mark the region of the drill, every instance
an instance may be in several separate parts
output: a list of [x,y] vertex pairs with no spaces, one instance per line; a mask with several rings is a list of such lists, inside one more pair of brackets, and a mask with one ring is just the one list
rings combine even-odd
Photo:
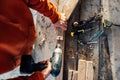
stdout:
[[[36,71],[41,71],[47,67],[47,64],[39,63],[34,63],[34,61],[31,55],[25,55],[23,56],[22,57],[20,67],[20,71],[21,73],[25,73],[30,74]],[[50,59],[51,65],[52,63],[52,68],[51,75],[54,77],[58,76],[60,72],[62,63],[62,52],[61,45],[59,44],[57,44],[52,56]]]

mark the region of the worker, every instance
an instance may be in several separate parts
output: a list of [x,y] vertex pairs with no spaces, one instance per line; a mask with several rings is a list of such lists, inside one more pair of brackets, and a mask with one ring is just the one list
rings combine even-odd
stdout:
[[[64,16],[63,16],[58,12],[57,11],[53,4],[47,0],[1,0],[0,5],[0,74],[2,74],[9,71],[14,69],[15,68],[20,65],[21,61],[21,57],[25,55],[28,55],[28,57],[31,53],[32,47],[35,41],[36,37],[36,33],[35,29],[32,15],[29,9],[30,8],[34,9],[41,13],[42,13],[46,16],[49,17],[54,24],[55,27],[57,27],[57,26],[63,29],[64,30],[66,30],[66,20]],[[52,70],[50,61],[48,60],[40,63],[46,63],[47,65],[47,66],[44,70],[40,71],[36,71],[30,76],[20,76],[16,78],[8,79],[11,80],[45,80],[50,73],[51,69]]]

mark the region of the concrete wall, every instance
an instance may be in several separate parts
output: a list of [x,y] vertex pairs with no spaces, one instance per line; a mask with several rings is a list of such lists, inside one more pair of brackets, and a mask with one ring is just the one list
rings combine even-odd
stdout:
[[[112,70],[113,76],[113,80],[120,80],[120,25],[119,27],[115,26],[112,26],[111,31],[111,32],[108,37],[109,41],[109,48],[111,59]],[[103,6],[104,10],[103,8],[104,19],[105,18],[109,20],[115,24],[120,24],[120,0],[103,0],[102,4],[103,2]]]

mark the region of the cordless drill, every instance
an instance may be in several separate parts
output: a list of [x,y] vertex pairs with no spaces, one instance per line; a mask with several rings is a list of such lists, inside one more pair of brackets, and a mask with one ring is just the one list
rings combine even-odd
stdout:
[[[31,55],[25,55],[23,56],[22,56],[20,68],[20,72],[22,73],[26,73],[29,74],[36,71],[41,71],[47,67],[47,64],[43,63],[34,63],[34,61]],[[51,65],[52,63],[52,68],[51,75],[55,77],[58,75],[59,75],[61,69],[62,61],[62,50],[60,44],[57,44],[56,48],[55,49],[51,58],[50,59]]]

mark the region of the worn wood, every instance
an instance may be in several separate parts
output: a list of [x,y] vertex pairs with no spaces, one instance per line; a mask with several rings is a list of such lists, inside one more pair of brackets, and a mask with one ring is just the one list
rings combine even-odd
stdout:
[[[68,20],[70,16],[77,4],[79,0],[68,0],[70,1],[66,0],[59,0],[58,12],[59,10],[60,12],[65,13],[65,14],[67,18]],[[81,1],[82,0],[80,0],[80,1]]]
[[93,80],[94,73],[93,66],[93,62],[91,61],[87,61],[86,64],[86,80]]
[[[85,20],[89,19],[89,18],[94,16],[95,14],[95,13],[99,14],[100,6],[100,0],[86,0],[82,1],[81,7],[81,11],[80,20]],[[99,66],[99,53],[98,44],[96,44],[94,48],[94,52],[93,50],[94,54],[90,59],[92,62],[93,60],[94,74],[94,80],[98,80],[98,76]],[[87,37],[85,37],[83,38],[87,39]],[[97,25],[96,24],[96,26],[97,26]]]
[[79,60],[78,67],[78,80],[86,80],[86,60]]
[[[78,55],[78,57],[83,59],[84,56],[81,56],[81,53],[79,53],[81,50],[82,49],[77,50],[77,42],[74,38],[70,37],[70,33],[72,26],[71,26],[74,21],[86,20],[87,19],[90,17],[94,16],[95,13],[98,13],[99,5],[99,0],[82,0],[82,2],[80,1],[77,5],[72,14],[68,22],[68,25],[69,27],[66,34],[66,42],[65,44],[67,45],[65,49],[66,49],[65,54],[66,52],[65,57],[65,65],[66,63],[65,69],[67,68],[68,70],[69,65],[73,66],[72,69],[76,70],[76,66],[79,66],[77,65],[75,66],[71,65],[70,60],[69,62],[70,58],[70,57],[74,57],[75,59],[74,64],[76,64],[76,60],[78,59],[75,58],[76,54],[75,54],[77,51]],[[95,75],[94,80],[98,80],[98,58],[99,60],[98,55],[98,48],[94,48],[97,50],[94,50],[94,55],[91,59],[94,63],[95,70],[96,74]],[[81,80],[79,78],[77,79]],[[65,72],[67,72],[66,70]],[[77,75],[79,76],[79,74]],[[79,67],[78,68],[79,70]]]
[[73,75],[73,71],[75,70],[68,70],[68,80],[72,80],[71,79]]
[[79,80],[78,77],[78,71],[74,71],[73,75],[73,79],[71,80]]
[[69,69],[68,72],[68,80],[79,80],[77,79],[78,75],[78,71],[72,70]]
[[[65,54],[64,58],[65,56],[64,61],[64,65],[65,63],[64,68],[64,73],[63,80],[69,80],[65,77],[67,76],[68,78],[68,72],[69,68],[75,70],[76,66],[77,66],[76,63],[75,53],[76,51],[76,45],[74,45],[74,41],[73,40],[70,36],[70,32],[72,27],[72,23],[76,20],[79,20],[80,16],[80,4],[81,0],[79,0],[77,4],[71,14],[69,19],[68,20],[68,26],[65,37],[66,37],[65,42],[65,46],[66,44],[65,48],[65,52],[64,56]],[[72,64],[71,61],[68,60],[72,60]]]
[[94,75],[93,64],[93,61],[88,61],[79,59],[81,60],[79,60],[78,69],[78,80],[95,80],[93,79]]

